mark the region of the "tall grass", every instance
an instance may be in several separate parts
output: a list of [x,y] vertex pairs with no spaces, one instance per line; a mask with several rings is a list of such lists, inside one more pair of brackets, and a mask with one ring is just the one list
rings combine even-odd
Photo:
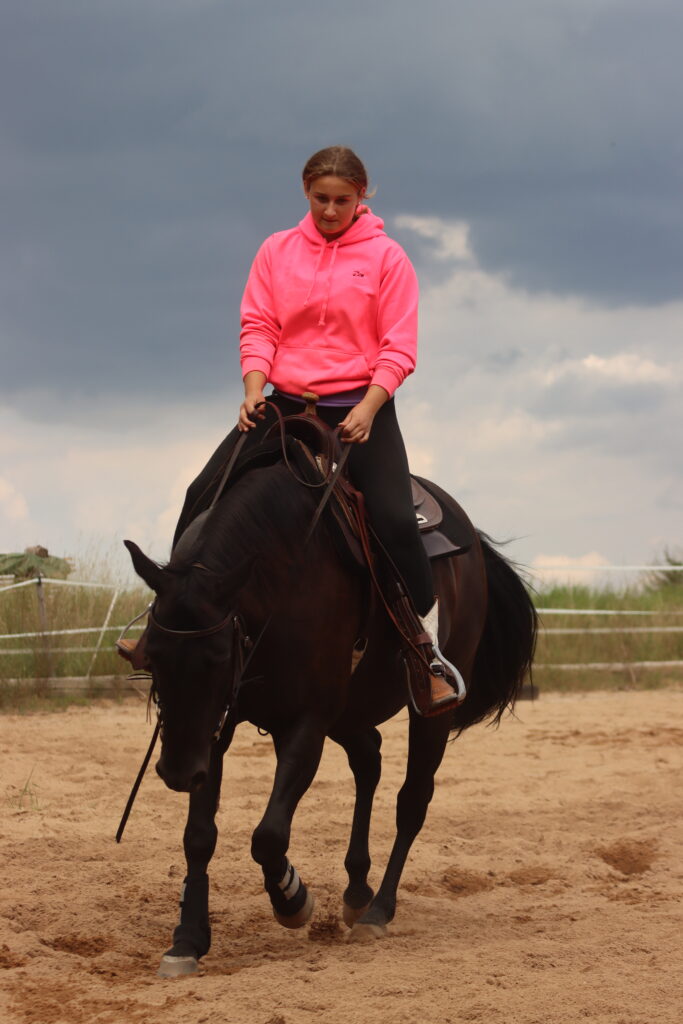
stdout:
[[[632,662],[683,660],[683,632],[641,632],[656,627],[683,626],[683,574],[657,579],[643,578],[638,585],[621,588],[559,585],[543,587],[533,595],[545,628],[583,631],[563,634],[539,632],[534,678],[541,690],[565,690],[649,688],[683,681],[683,667],[637,668]],[[54,693],[50,680],[68,677],[126,676],[128,668],[112,647],[118,631],[110,628],[95,659],[89,649],[97,645],[98,633],[0,640],[0,655],[0,709],[58,706],[88,699],[87,689],[80,697]],[[33,632],[103,626],[113,591],[42,584],[43,611],[36,586],[0,593],[0,634]],[[119,592],[110,621],[113,628],[125,624],[146,607],[151,595],[143,586],[130,585]],[[91,562],[87,568],[79,564],[78,577],[101,582],[112,582],[107,562]],[[543,614],[543,609],[612,610],[655,613],[648,615],[595,615]],[[566,670],[552,667],[559,664],[584,664],[593,662],[632,663],[619,670]]]
[[[683,632],[665,632],[653,631],[683,625],[683,585],[675,579],[658,583],[648,580],[626,587],[555,586],[543,588],[535,596],[542,626],[537,647],[535,678],[541,689],[568,690],[654,688],[683,680],[683,667],[637,667],[636,662],[683,661]],[[613,610],[635,614],[605,615],[543,614],[543,609]],[[626,667],[618,669],[554,669],[553,664],[622,663]],[[564,634],[546,633],[545,629],[582,630]]]
[[[54,698],[50,680],[69,677],[125,675],[126,666],[113,647],[118,631],[111,628],[105,633],[100,652],[95,655],[91,649],[97,647],[99,632],[56,636],[20,637],[0,640],[0,708],[40,706],[44,698],[64,703],[64,698]],[[113,590],[84,588],[43,583],[41,587],[42,603],[37,585],[0,593],[0,634],[39,633],[64,629],[99,628],[103,625],[113,596]],[[148,591],[140,586],[121,591],[114,605],[110,619],[111,626],[120,627],[144,609],[150,598]]]

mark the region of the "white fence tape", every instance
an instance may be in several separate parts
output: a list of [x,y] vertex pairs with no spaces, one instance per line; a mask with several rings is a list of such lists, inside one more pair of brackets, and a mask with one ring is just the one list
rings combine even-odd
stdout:
[[0,587],[0,592],[19,589],[28,586],[48,583],[53,585],[70,586],[89,588],[117,590],[117,586],[113,584],[109,584],[80,581],[75,581],[38,576],[37,577],[7,586]]
[[652,610],[606,609],[546,608],[537,607],[536,610],[539,615],[579,615],[608,615],[617,616],[621,615],[634,616],[679,616],[683,615],[683,609],[674,611],[670,610]]
[[[28,638],[45,637],[65,635],[83,635],[93,633],[100,633],[102,630],[102,626],[76,629],[55,630],[43,632],[42,631],[18,633],[0,635],[0,639],[13,639]],[[124,625],[118,626],[110,626],[106,626],[105,632],[121,632],[125,627]],[[144,625],[132,625],[129,630],[140,630],[144,629]]]
[[619,572],[623,571],[630,572],[634,571],[671,572],[678,572],[683,571],[683,565],[593,565],[561,565],[546,564],[540,565],[525,566],[525,570],[533,573],[545,571],[562,572],[609,572],[614,571]]
[[[9,640],[99,634],[97,647],[48,647],[50,654],[83,653],[92,654],[87,676],[89,678],[107,633],[121,632],[125,626],[110,626],[109,621],[120,589],[115,585],[39,577],[0,587],[0,593],[40,584],[112,590],[113,592],[103,626],[6,634],[0,634],[0,640]],[[603,670],[620,671],[637,668],[647,669],[683,666],[683,660],[654,661],[573,663],[536,663],[535,668],[579,671],[584,670]],[[574,616],[682,616],[683,611],[656,610],[552,608],[536,607],[539,616],[559,615]],[[545,634],[570,635],[623,633],[670,633],[683,632],[683,626],[622,627],[574,629],[545,627],[541,620],[541,628]],[[532,573],[567,571],[575,572],[588,571],[683,571],[683,565],[579,566],[544,565],[532,567]],[[30,648],[0,649],[0,655],[28,655],[36,653]],[[140,631],[145,626],[135,625],[129,628]]]
[[671,633],[683,633],[683,626],[629,627],[631,626],[618,627],[600,628],[586,628],[582,629],[562,628],[552,628],[542,627],[545,635],[570,635],[623,634],[648,634]]
[[[89,653],[97,652],[102,649],[99,647],[61,647],[57,648],[50,648],[50,654]],[[33,648],[17,648],[11,649],[0,650],[0,656],[5,655],[35,655],[37,651]]]
[[534,669],[582,670],[602,670],[621,671],[636,668],[645,669],[675,667],[683,666],[683,660],[664,660],[662,661],[641,661],[610,663],[573,663],[569,664],[559,663],[534,663]]

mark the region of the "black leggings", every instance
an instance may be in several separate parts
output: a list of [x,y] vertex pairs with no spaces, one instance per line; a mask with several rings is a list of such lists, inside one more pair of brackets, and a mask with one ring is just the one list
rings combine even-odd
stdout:
[[[397,419],[393,398],[376,413],[368,442],[353,445],[348,460],[349,475],[353,483],[364,495],[369,516],[376,533],[396,564],[407,586],[419,614],[424,616],[433,605],[434,595],[430,564],[420,538],[412,500],[407,455]],[[236,427],[221,444],[188,489],[173,541],[174,547],[182,533],[193,519],[210,504],[230,453],[240,435]],[[348,415],[349,407],[318,406],[317,415],[333,428]],[[273,421],[271,414],[250,431],[242,452],[259,443],[263,434]],[[268,399],[275,403],[285,416],[303,411],[303,405],[277,394]]]

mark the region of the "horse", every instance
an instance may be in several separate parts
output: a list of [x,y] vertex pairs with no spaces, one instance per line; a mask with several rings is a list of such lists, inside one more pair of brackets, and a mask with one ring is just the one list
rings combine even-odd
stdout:
[[[343,894],[343,918],[352,941],[381,938],[395,915],[399,883],[410,848],[423,825],[448,739],[486,718],[497,722],[519,693],[533,657],[537,625],[534,607],[516,570],[472,524],[458,504],[435,484],[423,481],[469,541],[461,553],[432,561],[434,591],[439,597],[441,646],[447,658],[459,667],[467,686],[467,698],[455,709],[434,717],[422,717],[409,700],[400,636],[381,601],[370,599],[367,577],[345,557],[328,515],[322,516],[303,551],[302,537],[316,510],[317,494],[297,481],[283,463],[251,468],[236,479],[209,511],[190,546],[178,543],[167,565],[154,563],[133,541],[125,541],[137,573],[155,593],[146,643],[161,728],[161,751],[155,770],[170,789],[189,793],[189,809],[183,840],[187,871],[182,890],[180,920],[157,973],[165,977],[194,973],[211,946],[208,867],[217,843],[216,814],[221,786],[223,758],[240,723],[249,722],[271,735],[277,762],[270,798],[251,840],[251,855],[260,867],[276,921],[289,929],[304,926],[313,912],[313,896],[288,857],[292,819],[298,804],[315,777],[327,737],[343,747],[355,781],[356,799],[345,865],[349,882]],[[406,779],[397,795],[396,839],[377,893],[367,883],[370,866],[369,833],[373,796],[381,775],[381,735],[377,727],[408,705],[409,716]],[[359,637],[367,641],[359,665],[351,657]]]

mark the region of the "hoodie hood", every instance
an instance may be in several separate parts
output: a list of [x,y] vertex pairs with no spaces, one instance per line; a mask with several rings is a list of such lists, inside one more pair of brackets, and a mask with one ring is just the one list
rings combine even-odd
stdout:
[[383,220],[372,212],[368,206],[362,206],[360,215],[339,238],[329,241],[318,231],[310,211],[306,215],[299,223],[298,228],[307,239],[317,247],[334,246],[343,247],[367,240],[385,234]]
[[362,206],[360,215],[342,235],[332,240],[327,240],[317,228],[310,212],[300,221],[298,227],[306,239],[319,250],[308,292],[303,305],[307,308],[325,255],[328,250],[331,254],[327,267],[327,279],[325,293],[318,320],[318,327],[325,327],[329,298],[338,248],[363,243],[373,238],[385,235],[383,220],[372,213],[368,206]]

